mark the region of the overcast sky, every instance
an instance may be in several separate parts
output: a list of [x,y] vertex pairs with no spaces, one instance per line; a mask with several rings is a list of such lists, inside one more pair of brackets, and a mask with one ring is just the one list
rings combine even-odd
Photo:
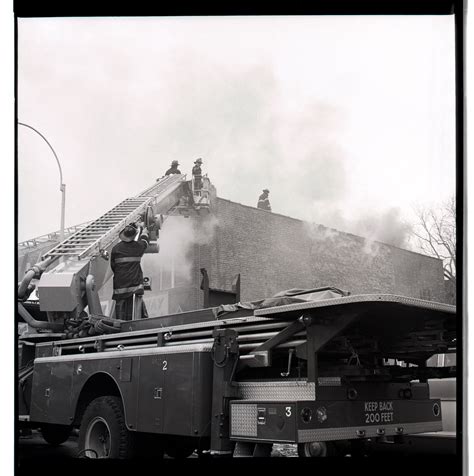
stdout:
[[[189,174],[196,157],[203,157],[203,166],[221,197],[255,207],[262,188],[269,188],[272,211],[405,246],[413,206],[440,202],[455,193],[455,131],[454,16],[305,16],[299,17],[89,18],[18,19],[18,119],[40,130],[52,144],[61,161],[66,187],[66,227],[95,219],[121,201],[149,186],[177,159],[182,172]],[[19,182],[18,239],[22,240],[60,229],[60,195],[57,165],[47,145],[31,130],[18,127],[18,174]]]

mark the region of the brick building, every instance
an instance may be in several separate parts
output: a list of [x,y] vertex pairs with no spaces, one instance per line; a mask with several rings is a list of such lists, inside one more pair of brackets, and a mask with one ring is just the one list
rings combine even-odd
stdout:
[[[159,258],[155,255],[145,255],[143,262],[144,273],[152,279],[152,291],[146,292],[146,301],[151,316],[197,309],[204,306],[204,294],[201,288],[203,282],[202,267],[207,271],[211,296],[211,305],[222,301],[235,302],[232,295],[225,294],[235,290],[236,278],[240,274],[240,300],[245,301],[262,299],[282,290],[293,288],[310,288],[324,286],[334,286],[355,294],[368,293],[392,293],[441,302],[447,302],[441,260],[378,242],[369,242],[364,238],[226,200],[219,198],[213,198],[211,216],[183,218],[177,216],[175,220],[186,222],[188,239],[181,249],[170,250],[163,246]],[[186,265],[172,263],[178,259],[185,259]],[[191,230],[202,237],[193,241]]]
[[[449,302],[443,277],[442,262],[437,259],[381,243],[368,241],[361,237],[216,197],[212,189],[211,213],[185,218],[181,216],[167,218],[160,237],[160,254],[145,254],[142,263],[144,274],[151,279],[151,291],[146,291],[145,298],[150,316],[193,310],[204,307],[203,276],[200,269],[205,269],[209,278],[210,300],[207,304],[212,306],[224,302],[235,302],[236,279],[240,274],[240,300],[247,301],[265,298],[285,289],[334,286],[355,294],[368,293],[392,293],[441,302]],[[47,249],[56,243],[46,242],[36,249],[19,257],[19,277]],[[99,292],[106,315],[111,311],[112,279]]]

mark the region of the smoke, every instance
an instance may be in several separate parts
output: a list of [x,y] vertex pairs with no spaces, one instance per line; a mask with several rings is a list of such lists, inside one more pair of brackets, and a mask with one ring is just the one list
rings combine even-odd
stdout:
[[209,214],[207,217],[198,219],[193,222],[193,227],[194,235],[192,239],[191,244],[196,244],[201,245],[210,244],[215,235],[216,228],[218,227],[218,220],[215,215]]
[[[165,88],[171,93],[159,107],[164,113],[156,128],[156,133],[151,140],[168,160],[179,159],[181,171],[189,174],[192,162],[197,156],[204,157],[203,172],[208,174],[217,191],[218,196],[237,202],[254,206],[263,188],[269,188],[272,209],[282,214],[306,220],[311,217],[306,213],[315,203],[324,208],[330,204],[343,202],[349,193],[346,166],[347,159],[345,150],[340,144],[345,122],[345,112],[322,100],[309,103],[286,97],[275,75],[273,64],[264,61],[236,72],[206,58],[176,53],[176,80]],[[188,74],[179,74],[182,69]]]
[[191,253],[194,244],[202,245],[210,243],[212,241],[218,222],[217,217],[210,215],[204,218],[193,219],[180,216],[170,216],[166,218],[161,228],[158,242],[160,249],[159,254],[147,255],[146,263],[147,269],[144,274],[152,274],[154,278],[169,282],[169,286],[165,283],[162,287],[172,287],[171,285],[185,284],[191,282],[192,276],[193,257]]
[[370,253],[376,252],[377,247],[372,243],[376,241],[402,248],[408,246],[408,240],[412,226],[403,219],[399,208],[392,208],[380,213],[375,213],[361,217],[355,224],[355,228],[361,236],[365,237],[367,244],[367,249],[371,250]]
[[[402,246],[406,232],[396,212],[388,210],[376,219],[352,205],[351,199],[359,189],[350,188],[351,171],[358,165],[344,145],[349,143],[346,127],[351,111],[350,106],[335,106],[333,101],[315,87],[313,94],[298,90],[298,85],[311,89],[307,81],[285,80],[276,61],[262,51],[260,55],[242,53],[242,45],[233,43],[233,37],[221,36],[224,45],[229,42],[229,54],[217,56],[200,41],[170,41],[166,48],[156,40],[156,27],[151,23],[107,22],[107,31],[100,20],[87,20],[87,29],[84,22],[39,22],[34,30],[31,21],[21,29],[19,88],[22,94],[20,115],[27,117],[43,131],[54,131],[54,147],[65,155],[64,174],[68,177],[67,226],[93,219],[123,200],[148,186],[168,168],[171,160],[179,159],[181,171],[189,176],[194,158],[203,157],[203,172],[208,174],[220,197],[255,206],[262,189],[269,188],[272,208],[275,212],[361,235],[372,241],[385,241]],[[175,255],[186,275],[190,264],[184,259],[193,227],[183,219],[177,225],[167,224],[170,233],[162,232],[160,260]],[[31,212],[38,202],[32,192],[31,202],[21,199],[21,216],[45,216]],[[83,194],[84,183],[92,190],[103,190],[104,180],[113,185],[98,200],[96,194]],[[55,62],[46,64],[40,51],[49,51]],[[44,164],[52,163],[51,177],[56,178],[55,164],[45,155]],[[29,106],[43,103],[47,98],[48,114],[41,108]],[[67,129],[62,122],[66,103],[68,114]],[[310,71],[300,69],[294,76],[310,75]],[[55,225],[45,225],[45,233],[59,227]],[[166,235],[178,237],[168,243]],[[25,228],[25,239],[31,234]],[[37,181],[34,173],[30,183]],[[178,244],[187,244],[176,250]],[[31,27],[32,36],[26,35]]]
[[[335,252],[339,251],[350,246],[350,241],[344,236],[347,232],[363,238],[362,252],[372,259],[380,253],[382,243],[402,248],[409,248],[409,239],[413,226],[403,219],[399,208],[393,208],[380,212],[373,212],[358,217],[350,218],[346,217],[342,210],[330,207],[317,214],[317,218],[326,226],[312,222],[306,226],[306,231],[314,243],[327,242]],[[334,227],[330,229],[327,224]]]

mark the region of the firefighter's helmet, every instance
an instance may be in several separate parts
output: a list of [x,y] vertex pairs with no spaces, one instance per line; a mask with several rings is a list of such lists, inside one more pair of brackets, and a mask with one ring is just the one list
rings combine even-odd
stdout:
[[203,162],[201,158],[199,158],[193,163],[198,164],[202,164]]
[[267,189],[263,189],[263,192],[268,193],[269,193],[269,190]]
[[177,160],[173,160],[171,163],[171,166],[178,166],[179,164]]
[[134,239],[138,231],[138,226],[134,223],[130,223],[120,232],[119,237],[122,241],[126,242],[130,242],[134,241]]

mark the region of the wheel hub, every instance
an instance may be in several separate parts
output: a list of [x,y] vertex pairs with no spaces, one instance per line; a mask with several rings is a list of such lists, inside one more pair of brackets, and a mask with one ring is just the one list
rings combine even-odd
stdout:
[[102,417],[96,416],[88,425],[85,438],[85,450],[92,454],[88,457],[99,458],[109,458],[111,448],[110,433],[110,429],[107,422]]

